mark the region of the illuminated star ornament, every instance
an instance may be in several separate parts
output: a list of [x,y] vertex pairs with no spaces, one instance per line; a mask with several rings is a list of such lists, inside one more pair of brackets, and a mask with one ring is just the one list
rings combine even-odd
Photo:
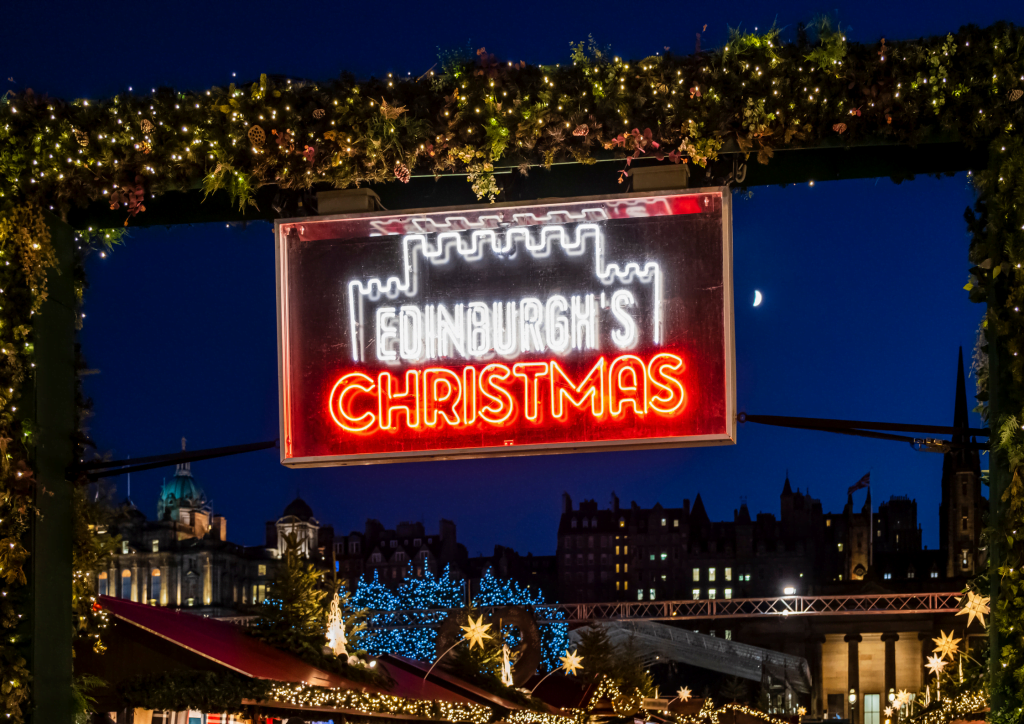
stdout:
[[465,633],[464,639],[469,642],[470,648],[479,645],[482,650],[484,646],[484,639],[490,639],[493,637],[486,631],[491,627],[491,623],[483,624],[483,614],[481,614],[475,622],[470,615],[468,618],[469,626],[460,626]]
[[583,668],[582,663],[583,657],[578,655],[576,651],[570,652],[566,649],[566,655],[560,658],[562,665],[562,669],[566,672],[575,676],[577,671]]
[[934,655],[927,658],[926,668],[934,675],[938,676],[948,662],[938,655]]
[[907,705],[911,700],[911,695],[908,691],[904,690],[900,690],[896,696],[896,702],[900,707]]
[[958,651],[958,645],[961,639],[953,639],[953,632],[946,634],[940,631],[940,637],[932,639],[936,646],[932,651],[938,653],[942,659],[948,657],[952,660]]
[[956,615],[968,615],[968,628],[976,617],[980,620],[983,627],[987,627],[984,616],[990,614],[989,597],[984,597],[974,592],[969,590],[966,597],[967,599],[966,603],[961,601],[963,607],[958,611]]
[[683,702],[687,702],[691,699],[692,695],[691,690],[687,687],[683,687],[678,690],[677,695],[678,699]]
[[802,706],[797,709],[797,711],[798,715],[802,717],[807,715],[807,709]]
[[884,715],[887,719],[891,717],[893,712],[893,708],[890,706],[891,707],[886,707],[884,710]]

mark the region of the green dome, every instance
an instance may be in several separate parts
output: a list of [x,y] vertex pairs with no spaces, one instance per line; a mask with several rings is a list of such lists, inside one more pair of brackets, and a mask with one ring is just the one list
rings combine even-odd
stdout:
[[207,501],[204,490],[196,483],[191,472],[189,463],[179,464],[173,477],[163,482],[158,503],[158,519],[163,520],[169,519],[178,520],[178,512],[181,507],[196,509],[207,507]]

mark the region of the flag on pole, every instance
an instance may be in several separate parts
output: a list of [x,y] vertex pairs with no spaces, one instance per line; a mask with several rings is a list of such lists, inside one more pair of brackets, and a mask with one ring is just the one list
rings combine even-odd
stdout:
[[858,481],[848,489],[848,495],[852,495],[852,493],[865,487],[869,487],[870,483],[870,472],[866,474]]

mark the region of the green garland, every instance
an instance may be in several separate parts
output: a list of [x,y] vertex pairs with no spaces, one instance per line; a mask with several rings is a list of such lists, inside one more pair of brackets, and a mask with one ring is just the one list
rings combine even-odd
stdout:
[[[494,170],[621,158],[626,166],[641,157],[706,166],[725,152],[752,155],[765,164],[779,149],[877,142],[911,144],[938,137],[985,143],[996,137],[991,170],[978,176],[985,210],[975,237],[976,300],[990,302],[988,335],[1011,355],[1024,345],[1019,309],[1024,303],[1024,285],[1015,263],[1024,256],[1021,234],[1024,183],[1018,130],[1024,122],[1024,33],[1009,24],[963,28],[955,34],[904,42],[848,43],[841,31],[821,22],[812,43],[801,30],[796,43],[784,42],[775,28],[764,34],[734,33],[726,47],[685,57],[666,54],[627,63],[581,42],[566,65],[535,66],[499,62],[481,49],[474,61],[448,59],[439,75],[357,81],[348,75],[323,83],[261,77],[256,83],[191,93],[159,88],[149,95],[123,94],[104,101],[63,101],[25,92],[0,101],[0,410],[0,578],[6,594],[0,601],[0,700],[14,724],[20,722],[29,687],[23,657],[25,534],[35,494],[31,461],[33,423],[16,409],[32,364],[32,317],[44,298],[53,255],[41,210],[62,214],[99,201],[124,214],[125,224],[145,211],[147,199],[172,191],[226,192],[243,212],[254,206],[256,190],[269,185],[288,191],[410,180],[411,175],[465,174],[478,198],[494,200],[500,192]],[[1001,597],[994,618],[1008,641],[1004,654],[1007,702],[1024,705],[1024,641],[1012,626],[1024,616],[1024,602]],[[1018,420],[1024,420],[1023,358],[1013,358],[1012,412],[993,420],[1016,474],[1024,447]],[[1011,547],[1003,584],[1019,592],[1021,544],[1013,531],[1024,525],[1023,492],[1018,474],[1009,493],[1010,512],[998,531]],[[81,247],[117,240],[111,232],[93,232],[80,240]]]

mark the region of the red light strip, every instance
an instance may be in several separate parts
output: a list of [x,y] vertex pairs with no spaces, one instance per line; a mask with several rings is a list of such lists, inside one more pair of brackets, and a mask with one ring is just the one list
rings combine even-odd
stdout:
[[654,414],[664,417],[676,417],[685,408],[686,394],[681,378],[685,365],[680,355],[659,352],[646,363],[636,355],[620,355],[609,362],[602,356],[577,383],[557,360],[467,366],[458,371],[441,367],[405,371],[404,385],[389,371],[380,371],[376,379],[362,372],[348,372],[341,376],[330,391],[328,406],[333,421],[346,432],[366,435],[382,431],[435,429],[446,426],[457,428],[474,426],[508,427],[520,411],[528,422],[539,424],[549,412],[551,421],[567,423],[571,409],[599,420],[621,420],[629,407],[636,418]]

